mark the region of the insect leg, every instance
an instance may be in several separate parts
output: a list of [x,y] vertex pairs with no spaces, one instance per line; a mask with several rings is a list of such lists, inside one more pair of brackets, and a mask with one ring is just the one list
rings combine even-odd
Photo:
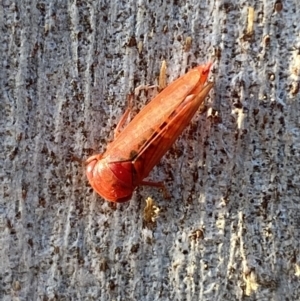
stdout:
[[146,181],[142,181],[139,185],[139,186],[144,185],[142,186],[147,186],[161,188],[163,192],[164,196],[164,198],[170,199],[169,198],[171,197],[170,194],[165,186],[163,182],[156,182]]
[[132,106],[132,101],[133,95],[131,94],[130,93],[127,97],[127,101],[128,103],[126,111],[125,111],[117,125],[114,131],[114,138],[116,139],[119,134],[120,134],[121,130],[126,122],[130,113]]
[[140,91],[144,90],[146,91],[150,89],[157,88],[158,88],[158,85],[139,85],[141,86],[136,87],[134,91],[135,96],[137,96],[140,92]]

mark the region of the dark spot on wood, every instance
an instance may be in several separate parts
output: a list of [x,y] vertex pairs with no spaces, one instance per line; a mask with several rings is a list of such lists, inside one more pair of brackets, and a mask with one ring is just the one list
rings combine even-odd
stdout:
[[129,47],[135,47],[137,44],[136,40],[134,36],[132,36],[132,38],[131,36],[127,45]]
[[281,1],[276,1],[274,6],[274,10],[277,12],[278,12],[282,11],[283,7],[283,5]]
[[131,248],[131,253],[137,253],[139,249],[139,244],[134,244]]

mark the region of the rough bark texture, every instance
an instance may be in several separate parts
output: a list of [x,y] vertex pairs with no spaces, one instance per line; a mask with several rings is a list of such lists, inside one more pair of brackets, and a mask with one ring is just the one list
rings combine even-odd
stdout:
[[[299,1],[255,1],[253,23],[248,1],[47,1],[3,0],[0,6],[1,91],[0,114],[0,180],[1,192],[0,215],[0,300],[13,300],[300,300],[300,269],[299,246],[300,213],[299,204],[300,131],[299,102],[300,42]],[[211,78],[216,84],[207,101],[208,111],[195,117],[189,127],[151,174],[152,179],[164,180],[172,195],[168,201],[155,188],[139,188],[130,202],[122,205],[109,204],[93,193],[87,182],[83,165],[71,159],[73,154],[84,159],[93,153],[103,152],[126,105],[126,95],[139,85],[156,84],[161,63],[165,58],[169,83],[195,65],[215,60]],[[150,195],[161,210],[155,223],[146,222],[144,213],[145,201]],[[140,93],[134,104],[135,113],[158,91],[148,90]],[[186,45],[188,36],[193,40],[190,48]]]

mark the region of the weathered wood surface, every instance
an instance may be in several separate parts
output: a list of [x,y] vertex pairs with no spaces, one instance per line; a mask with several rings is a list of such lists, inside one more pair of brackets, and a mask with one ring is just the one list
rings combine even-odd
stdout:
[[[300,300],[299,229],[300,108],[298,91],[300,66],[299,1],[284,1],[282,6],[274,1],[255,1],[253,26],[247,1],[44,1],[3,0],[0,6],[1,43],[0,164],[1,195],[0,212],[0,300]],[[70,153],[85,159],[92,153],[103,152],[126,105],[126,95],[139,85],[156,84],[162,59],[167,61],[168,83],[193,66],[211,60],[215,61],[211,79],[215,81],[215,86],[207,101],[208,111],[196,118],[151,175],[154,180],[164,180],[172,195],[171,200],[165,200],[160,192],[152,188],[139,188],[130,203],[116,206],[106,202],[92,192],[87,182],[83,167],[71,158]],[[143,212],[146,200],[151,195],[160,209],[155,225],[145,222]],[[141,91],[134,108],[141,108],[157,91]],[[185,40],[192,37],[191,49],[186,51]]]

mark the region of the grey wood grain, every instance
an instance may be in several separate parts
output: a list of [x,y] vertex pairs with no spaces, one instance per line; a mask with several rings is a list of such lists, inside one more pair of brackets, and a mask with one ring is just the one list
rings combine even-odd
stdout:
[[[0,300],[13,300],[300,300],[299,235],[300,222],[299,195],[299,173],[300,155],[299,119],[300,28],[298,15],[300,4],[296,1],[275,2],[215,1],[3,1],[0,5],[0,60],[2,68],[0,74],[0,189]],[[214,60],[214,65],[210,79],[215,81],[215,86],[207,100],[208,111],[195,117],[188,128],[150,175],[153,180],[164,181],[171,194],[171,200],[164,199],[162,193],[152,188],[138,188],[129,204],[117,205],[104,201],[92,191],[86,180],[84,166],[72,159],[72,154],[85,160],[92,154],[104,151],[107,143],[113,139],[113,130],[126,107],[126,96],[139,85],[156,84],[161,63],[165,59],[167,63],[167,82],[172,81],[195,65]],[[155,224],[144,221],[145,201],[150,195],[161,210]],[[158,92],[154,89],[141,92],[134,102],[134,113]],[[254,9],[253,28],[248,17],[251,4]],[[188,37],[192,38],[191,49],[186,51],[185,42]]]

